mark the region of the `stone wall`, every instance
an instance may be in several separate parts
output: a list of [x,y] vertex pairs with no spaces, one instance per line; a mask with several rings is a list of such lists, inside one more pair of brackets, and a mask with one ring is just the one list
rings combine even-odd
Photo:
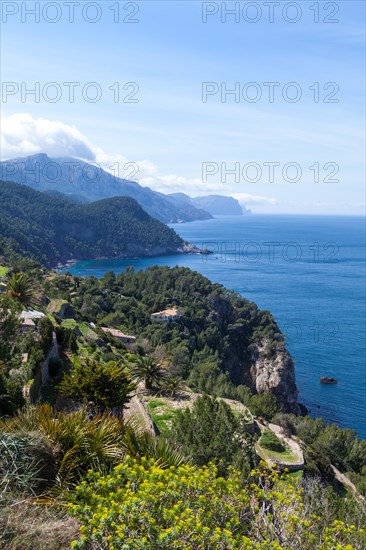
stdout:
[[52,380],[49,371],[49,363],[51,358],[59,358],[57,339],[56,334],[54,331],[52,334],[52,344],[50,349],[45,359],[42,364],[41,368],[42,378],[42,386],[46,386],[51,384]]

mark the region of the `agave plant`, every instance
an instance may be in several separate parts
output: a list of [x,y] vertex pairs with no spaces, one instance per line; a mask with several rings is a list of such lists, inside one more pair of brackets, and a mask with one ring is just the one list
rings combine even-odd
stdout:
[[165,375],[165,371],[157,360],[152,357],[146,356],[136,356],[133,361],[132,368],[132,372],[135,377],[138,381],[144,381],[146,389],[151,390],[154,385],[158,385],[161,380]]
[[41,490],[51,482],[54,481],[55,473],[55,462],[51,446],[43,435],[16,433],[11,433],[0,431],[0,492],[3,496],[8,493],[18,492],[25,495],[31,495]]
[[12,300],[26,308],[32,308],[40,306],[43,300],[43,294],[40,285],[35,281],[26,273],[12,273],[7,280],[6,293]]

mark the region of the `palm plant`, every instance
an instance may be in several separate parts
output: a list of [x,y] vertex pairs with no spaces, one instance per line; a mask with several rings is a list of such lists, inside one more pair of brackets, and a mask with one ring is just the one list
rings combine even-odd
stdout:
[[138,381],[144,381],[145,387],[147,390],[151,390],[155,384],[157,385],[165,375],[165,371],[157,360],[152,357],[146,356],[136,356],[133,361],[132,370],[133,374]]
[[173,376],[169,375],[161,379],[159,386],[162,392],[166,394],[170,397],[175,397],[178,393],[184,389],[184,383],[182,377]]
[[182,452],[180,448],[161,436],[157,437],[151,432],[144,430],[140,423],[136,420],[131,420],[125,425],[122,443],[123,449],[125,454],[137,459],[143,457],[152,458],[163,468],[167,468],[173,466],[177,467],[190,462],[190,459]]
[[13,301],[28,309],[29,308],[34,308],[40,306],[43,300],[43,294],[40,285],[35,281],[26,273],[12,273],[7,280],[6,293]]
[[123,428],[122,420],[107,414],[96,416],[90,419],[85,408],[70,413],[60,412],[54,413],[51,406],[46,403],[35,407],[30,407],[19,413],[17,417],[0,420],[0,430],[8,432],[34,433],[37,431],[42,433],[50,443],[56,457],[57,477],[59,485],[76,483],[89,468],[102,470],[122,460],[123,456],[122,444]]

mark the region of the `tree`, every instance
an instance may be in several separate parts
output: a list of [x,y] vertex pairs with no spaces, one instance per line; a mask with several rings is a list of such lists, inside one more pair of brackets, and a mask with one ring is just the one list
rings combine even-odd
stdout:
[[276,399],[274,395],[270,392],[267,391],[260,394],[256,394],[251,397],[249,403],[249,407],[251,411],[254,415],[263,417],[267,420],[271,420],[275,414],[279,411],[279,407]]
[[273,418],[273,422],[281,427],[282,433],[287,437],[288,437],[295,433],[295,426],[293,421],[290,415],[288,414],[281,413],[277,413]]
[[18,317],[15,311],[16,308],[10,298],[5,296],[0,298],[0,365],[10,360],[15,343],[16,333],[17,329],[20,325]]
[[130,375],[124,365],[119,362],[110,361],[106,363],[101,363],[87,358],[83,364],[76,360],[70,373],[65,375],[59,387],[62,394],[68,397],[93,403],[101,412],[116,407],[123,407],[130,401],[132,394],[136,388],[136,384],[131,380]]
[[132,369],[134,375],[138,381],[144,381],[146,389],[150,390],[153,388],[154,384],[157,385],[165,374],[165,372],[161,365],[157,360],[152,357],[146,356],[135,356],[134,363]]
[[228,466],[233,463],[242,446],[239,431],[239,421],[225,402],[206,395],[196,400],[191,410],[180,411],[173,423],[171,435],[172,441],[180,445],[184,453],[191,457],[198,466],[206,465],[211,461],[218,463],[220,473],[224,475]]
[[34,308],[40,306],[42,302],[42,291],[40,285],[35,281],[26,273],[21,273],[17,272],[10,275],[7,281],[6,294],[15,302],[26,308]]

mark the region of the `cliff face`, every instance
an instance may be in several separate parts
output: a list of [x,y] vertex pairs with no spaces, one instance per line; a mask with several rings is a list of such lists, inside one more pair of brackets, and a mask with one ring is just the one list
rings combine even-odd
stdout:
[[290,354],[285,348],[276,350],[273,354],[268,354],[268,341],[264,340],[254,347],[251,352],[251,358],[253,363],[250,371],[253,385],[258,394],[267,391],[271,391],[276,397],[281,404],[285,412],[292,412],[296,414],[300,414],[300,408],[298,402],[298,392],[295,380],[295,373],[294,364]]
[[229,373],[231,381],[236,385],[244,384],[250,388],[253,393],[261,393],[265,391],[269,391],[274,394],[281,406],[283,411],[297,414],[301,412],[298,402],[298,393],[295,380],[295,370],[292,358],[286,347],[284,337],[270,312],[259,310],[256,305],[240,297],[232,295],[230,299],[220,293],[212,293],[208,299],[210,310],[209,318],[215,323],[221,339],[222,355],[222,363],[224,370]]

